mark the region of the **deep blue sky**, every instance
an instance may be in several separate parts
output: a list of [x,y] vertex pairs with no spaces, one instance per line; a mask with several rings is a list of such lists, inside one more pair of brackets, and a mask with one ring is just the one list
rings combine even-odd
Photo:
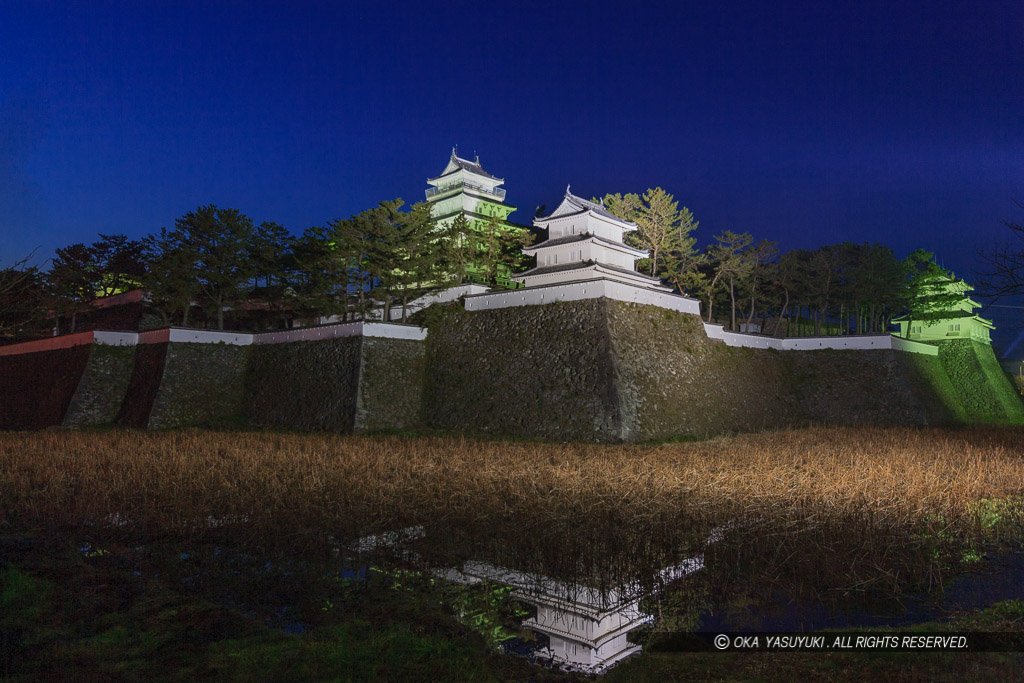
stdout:
[[[1024,201],[1024,4],[1019,0],[972,2],[715,2],[486,2],[342,3],[198,2],[9,2],[0,5],[0,266],[38,247],[41,258],[63,245],[118,231],[136,237],[158,229],[201,204],[237,207],[258,221],[274,220],[297,232],[397,196],[421,201],[426,178],[440,173],[453,144],[505,180],[514,219],[527,224],[539,203],[553,208],[568,182],[583,196],[663,186],[695,213],[701,244],[725,228],[779,241],[784,249],[845,241],[882,241],[901,255],[919,246],[936,252],[940,261],[968,279],[976,267],[975,250],[1006,236],[1000,220],[1024,218],[1012,199]],[[1019,325],[1019,310],[989,310],[1004,329]]]

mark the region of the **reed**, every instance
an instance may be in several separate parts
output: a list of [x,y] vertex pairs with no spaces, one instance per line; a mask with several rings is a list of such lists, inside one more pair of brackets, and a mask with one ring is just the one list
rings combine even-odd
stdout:
[[957,430],[825,427],[734,436],[693,443],[645,445],[544,444],[433,436],[419,437],[200,431],[154,432],[124,431],[7,433],[0,435],[0,531],[7,533],[84,533],[136,538],[174,537],[202,540],[229,538],[240,544],[319,551],[344,545],[362,535],[417,525],[429,530],[422,556],[441,562],[486,555],[556,574],[599,574],[616,579],[636,571],[638,563],[654,566],[700,550],[712,529],[727,527],[724,540],[709,551],[727,571],[755,570],[768,577],[812,576],[817,586],[838,581],[848,589],[890,583],[897,589],[907,580],[936,580],[936,572],[966,545],[980,544],[998,534],[1018,539],[1022,521],[1018,501],[1024,494],[1024,458],[1019,447],[1024,430],[1009,428]]

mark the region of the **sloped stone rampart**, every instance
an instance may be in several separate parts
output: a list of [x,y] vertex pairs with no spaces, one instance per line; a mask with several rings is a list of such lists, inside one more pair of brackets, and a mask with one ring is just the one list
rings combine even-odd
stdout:
[[803,421],[816,423],[856,425],[861,424],[884,425],[928,425],[928,415],[924,405],[911,385],[903,367],[896,357],[899,352],[887,350],[849,351],[824,350],[808,352],[785,353],[784,358]]
[[93,344],[86,366],[62,422],[64,427],[81,427],[111,424],[116,421],[133,375],[136,353],[136,346],[115,346],[104,344]]
[[289,428],[349,432],[354,426],[362,337],[355,336],[323,340],[253,346],[246,379],[244,413],[248,420],[258,425]]
[[[47,350],[0,354],[0,428],[25,429],[117,423],[143,428],[168,428],[243,420],[270,427],[342,431],[372,431],[427,426],[455,431],[561,440],[626,441],[694,436],[814,423],[928,425],[974,422],[1022,422],[1024,406],[987,345],[967,340],[941,341],[937,355],[882,350],[781,351],[730,346],[708,337],[698,316],[647,305],[600,298],[533,306],[466,312],[458,302],[421,311],[431,331],[425,339],[403,327],[392,334],[327,330],[282,333],[286,343],[215,344],[203,339],[174,340],[174,335],[218,335],[209,331],[164,331],[135,347],[60,338],[47,342]],[[329,334],[331,338],[295,342],[293,336]]]
[[609,302],[608,321],[611,336],[617,392],[623,417],[622,439],[631,440],[703,435],[728,431],[743,431],[795,423],[800,417],[779,352],[757,349],[732,347],[706,337],[700,317],[648,306]]
[[167,343],[137,345],[133,371],[117,419],[119,425],[142,429],[146,428],[163,375],[164,363],[168,349]]
[[423,405],[425,422],[431,427],[477,433],[512,435],[549,439],[614,441],[620,439],[621,421],[614,385],[607,319],[607,299],[593,299],[540,306],[514,307],[482,311],[464,311],[459,304],[433,308],[427,322],[427,370]]
[[372,431],[402,429],[414,427],[422,423],[423,388],[425,376],[425,345],[422,341],[365,337],[362,342],[359,384],[353,430],[358,431]]
[[955,386],[946,372],[938,356],[931,356],[915,353],[896,353],[895,357],[902,367],[913,394],[920,402],[924,411],[926,423],[932,426],[968,423],[970,418],[961,401]]
[[990,345],[971,339],[939,341],[939,358],[946,373],[950,379],[970,422],[1012,422],[1024,420],[1024,404],[1000,367]]
[[438,428],[531,437],[606,441],[660,439],[816,423],[904,425],[948,424],[969,419],[937,357],[884,349],[868,350],[781,351],[733,347],[707,337],[699,317],[650,306],[607,300],[591,300],[467,313],[454,307],[434,316],[427,342],[428,368],[424,404],[426,423]]
[[816,423],[902,425],[946,424],[966,418],[937,357],[888,349],[864,350],[781,351],[727,346],[703,335],[703,325],[697,317],[649,307],[612,302],[608,310],[616,373],[616,389],[622,405],[624,440],[689,436]]
[[244,413],[253,424],[278,427],[348,432],[411,428],[420,425],[424,371],[424,342],[416,340],[358,336],[322,340],[253,346],[247,375]]
[[218,343],[198,344],[197,343],[168,343],[161,378],[146,427],[158,429],[211,424],[241,418],[244,394],[245,374],[250,347]]

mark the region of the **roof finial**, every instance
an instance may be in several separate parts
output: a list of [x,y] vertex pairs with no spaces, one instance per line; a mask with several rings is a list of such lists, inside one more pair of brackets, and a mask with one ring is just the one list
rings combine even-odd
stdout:
[[479,157],[475,150],[474,151],[474,160],[475,158],[474,164],[475,162],[478,166],[479,164]]
[[457,157],[457,144],[454,144],[452,150],[452,158]]
[[567,184],[566,192],[566,196],[567,195],[571,194],[570,191],[571,184]]

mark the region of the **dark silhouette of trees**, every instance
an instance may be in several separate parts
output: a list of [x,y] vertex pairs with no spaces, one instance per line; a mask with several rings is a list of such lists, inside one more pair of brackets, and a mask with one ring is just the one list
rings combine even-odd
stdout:
[[147,269],[142,279],[143,286],[148,293],[151,307],[159,314],[165,325],[175,324],[176,319],[181,326],[189,326],[192,303],[200,296],[200,286],[195,274],[195,266],[199,256],[182,238],[182,234],[162,228],[159,232],[148,236],[143,241]]
[[747,276],[752,264],[746,253],[754,238],[748,233],[736,233],[727,230],[715,237],[716,242],[707,249],[714,274],[707,285],[708,321],[712,320],[715,289],[720,284],[728,284],[729,297],[731,304],[731,329],[736,330],[736,305],[735,286],[737,281]]
[[217,329],[224,329],[224,315],[227,307],[245,298],[247,284],[254,274],[254,265],[250,258],[249,248],[253,241],[254,228],[252,220],[236,209],[220,209],[212,204],[197,209],[176,220],[174,229],[171,234],[184,253],[191,257],[201,303],[208,316],[217,319]]
[[0,270],[0,337],[7,338],[16,337],[39,326],[45,316],[48,300],[44,276],[37,267],[27,265],[31,255]]
[[[1024,223],[1005,221],[1003,223],[1010,232],[1005,241],[996,244],[991,251],[978,253],[984,269],[977,284],[982,295],[997,300],[1002,297],[1024,295]],[[1015,202],[1019,209],[1024,209],[1024,204]]]
[[[344,319],[361,317],[379,304],[387,321],[397,305],[405,321],[410,300],[428,291],[464,282],[471,273],[493,283],[524,265],[521,249],[533,236],[501,225],[495,216],[486,229],[474,228],[462,214],[438,227],[426,202],[407,207],[398,198],[351,216],[308,229],[296,238],[276,222],[257,225],[238,210],[204,205],[176,220],[174,226],[135,242],[122,235],[102,235],[93,245],[75,244],[58,250],[48,272],[16,267],[0,270],[0,335],[17,326],[16,320],[41,319],[48,313],[71,320],[68,331],[76,330],[76,317],[96,298],[141,285],[148,291],[148,305],[168,324],[190,324],[196,304],[222,330],[228,311],[238,320],[242,308],[276,311],[285,326],[295,317],[340,316]],[[935,265],[931,254],[920,249],[901,262],[885,245],[844,243],[780,253],[776,243],[726,229],[701,254],[695,247],[693,214],[662,189],[656,187],[642,194],[606,194],[603,206],[614,215],[637,222],[639,229],[626,235],[634,245],[650,250],[651,257],[637,265],[672,285],[681,294],[696,294],[702,299],[709,323],[720,306],[728,306],[731,330],[760,318],[763,332],[775,334],[884,334],[895,315],[921,316],[944,305],[943,292],[930,290],[948,273]],[[1003,293],[1024,292],[1024,254],[1006,246],[987,256]],[[1015,237],[1024,238],[1024,227],[1008,223]]]
[[78,243],[57,249],[46,277],[52,307],[57,317],[70,317],[68,332],[76,332],[78,315],[89,310],[89,303],[95,299],[113,295],[129,289],[138,287],[145,272],[144,249],[142,242],[128,239],[123,235],[101,235],[99,240],[90,245]]

